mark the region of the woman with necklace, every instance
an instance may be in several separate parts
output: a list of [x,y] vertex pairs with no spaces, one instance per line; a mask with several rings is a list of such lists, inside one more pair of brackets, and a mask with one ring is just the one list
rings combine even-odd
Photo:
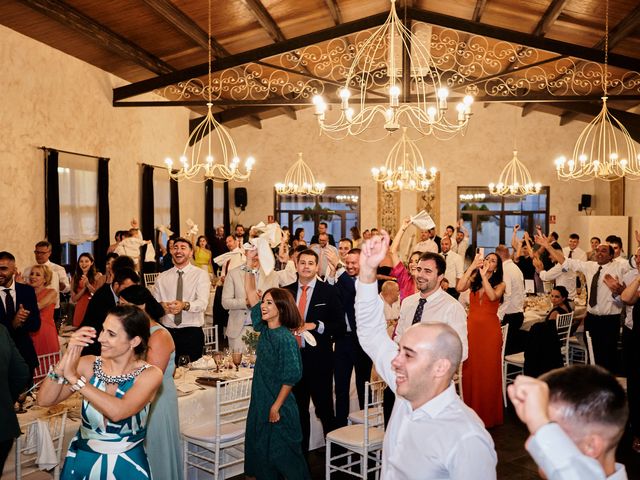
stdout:
[[82,349],[95,341],[95,330],[90,327],[83,327],[73,333],[66,352],[58,365],[51,368],[49,374],[42,384],[38,396],[38,405],[43,406],[55,405],[65,400],[74,392],[79,392],[83,397],[82,414],[82,426],[70,444],[61,475],[62,479],[124,478],[131,479],[147,479],[151,477],[149,466],[143,443],[145,438],[147,418],[150,404],[162,382],[162,372],[157,368],[146,363],[144,359],[150,334],[148,316],[140,309],[133,306],[119,306],[112,309],[105,320],[103,330],[98,339],[101,344],[102,357],[86,356],[80,357]]
[[[291,391],[302,375],[302,363],[298,345],[292,332],[301,327],[302,320],[292,294],[285,289],[271,288],[264,293],[261,301],[256,286],[254,274],[248,271],[245,276],[245,287],[248,303],[252,306],[251,319],[255,331],[260,333],[257,348],[257,355],[246,427],[244,468],[246,476],[261,479],[286,478],[303,480],[311,478],[301,449],[302,435],[297,405]],[[251,270],[257,250],[247,250],[247,265]]]

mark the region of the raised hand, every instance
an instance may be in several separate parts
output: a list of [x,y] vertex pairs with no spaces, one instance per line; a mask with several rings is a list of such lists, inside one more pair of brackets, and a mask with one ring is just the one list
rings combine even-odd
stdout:
[[549,422],[548,411],[549,391],[546,383],[533,378],[521,375],[516,378],[513,384],[508,386],[508,394],[513,404],[519,418],[525,423],[532,434],[535,434],[538,429]]
[[383,261],[387,254],[389,247],[389,235],[385,230],[381,230],[379,235],[373,236],[362,245],[362,249],[360,257],[360,270],[359,279],[364,283],[374,283],[376,280],[376,273],[378,265]]
[[611,291],[615,295],[620,295],[625,288],[624,284],[621,284],[617,278],[608,273],[604,275],[603,281],[605,284]]

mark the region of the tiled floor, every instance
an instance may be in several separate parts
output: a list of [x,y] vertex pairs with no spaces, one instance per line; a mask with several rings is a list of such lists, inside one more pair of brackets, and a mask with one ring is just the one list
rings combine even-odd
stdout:
[[[505,424],[490,430],[496,446],[498,456],[497,479],[502,480],[530,480],[539,479],[536,465],[524,449],[524,444],[528,435],[526,428],[520,422],[512,410],[506,410],[505,415]],[[631,441],[624,437],[618,452],[618,460],[626,465],[629,479],[640,479],[640,454],[632,452],[629,447]],[[310,452],[309,461],[312,478],[316,480],[325,479],[325,450],[323,448]],[[354,478],[343,474],[334,474],[331,479],[338,480]],[[238,480],[243,477],[234,477]]]

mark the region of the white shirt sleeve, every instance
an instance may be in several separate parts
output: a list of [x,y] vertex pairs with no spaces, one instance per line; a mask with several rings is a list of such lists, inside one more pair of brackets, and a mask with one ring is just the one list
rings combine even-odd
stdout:
[[604,471],[598,461],[583,454],[558,424],[550,423],[540,428],[529,440],[526,444],[526,448],[537,464],[544,472],[549,480],[582,480],[587,479],[592,480],[607,479]]
[[446,462],[450,480],[464,480],[471,479],[496,480],[496,468],[495,451],[493,445],[487,443],[482,437],[475,435],[470,435],[462,438],[456,443],[456,447],[452,449]]

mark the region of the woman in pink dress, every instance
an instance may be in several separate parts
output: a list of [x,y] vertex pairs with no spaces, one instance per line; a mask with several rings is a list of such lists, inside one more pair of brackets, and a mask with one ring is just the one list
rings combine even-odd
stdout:
[[399,255],[398,251],[402,237],[404,233],[411,223],[410,218],[405,218],[400,228],[396,234],[391,244],[389,251],[391,255],[393,267],[389,275],[395,278],[398,284],[400,292],[400,300],[412,295],[417,291],[414,279],[418,262],[422,252],[416,251],[410,254],[408,265],[406,268]]
[[86,310],[91,297],[103,282],[101,274],[96,271],[95,262],[93,256],[89,253],[82,253],[78,258],[75,272],[71,282],[71,293],[72,291],[71,301],[75,304],[75,308],[73,318],[73,326],[79,327],[83,321]]
[[30,334],[37,354],[38,356],[50,353],[58,352],[60,349],[57,331],[54,320],[54,312],[57,292],[51,288],[46,288],[51,284],[52,274],[51,269],[45,265],[37,264],[31,267],[29,278],[29,284],[35,289],[41,320],[41,326],[39,330]]
[[494,253],[490,253],[484,258],[479,253],[458,283],[456,289],[460,292],[471,289],[467,326],[468,332],[468,359],[464,362],[462,379],[464,399],[465,403],[473,409],[482,420],[487,428],[503,424],[502,383],[502,365],[501,352],[502,338],[500,322],[497,313],[506,286],[503,280],[502,260]]

